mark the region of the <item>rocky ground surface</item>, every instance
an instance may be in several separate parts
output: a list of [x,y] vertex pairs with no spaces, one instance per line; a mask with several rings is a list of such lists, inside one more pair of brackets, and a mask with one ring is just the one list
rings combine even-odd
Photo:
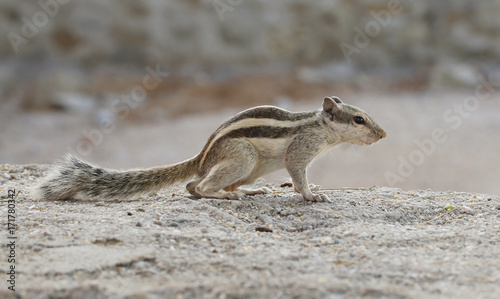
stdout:
[[[422,190],[408,191],[382,187],[320,190],[332,198],[332,203],[304,203],[291,187],[260,182],[273,190],[274,194],[246,197],[238,201],[191,198],[181,187],[138,198],[107,202],[92,198],[82,201],[39,201],[29,193],[46,172],[47,165],[1,165],[1,204],[2,244],[7,242],[8,209],[7,204],[9,190],[20,191],[15,200],[16,231],[15,264],[8,263],[6,247],[0,260],[1,285],[0,298],[200,298],[353,298],[496,298],[500,296],[500,197],[484,194]],[[7,289],[7,273],[11,264],[16,266],[16,293]]]

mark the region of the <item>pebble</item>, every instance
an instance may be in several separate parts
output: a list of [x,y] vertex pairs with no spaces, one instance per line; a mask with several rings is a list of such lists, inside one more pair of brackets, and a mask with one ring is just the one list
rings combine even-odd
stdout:
[[348,237],[354,234],[353,233],[353,232],[346,230],[348,231],[344,231],[342,235],[344,237]]
[[387,212],[385,216],[387,219],[397,221],[401,219],[402,217],[401,213],[399,212],[393,211],[395,212]]
[[294,209],[285,209],[287,210],[282,210],[280,213],[280,215],[284,216],[288,216],[291,215],[296,214],[296,210]]
[[148,269],[152,267],[150,266],[152,266],[150,262],[144,261],[137,261],[139,262],[135,263],[134,267],[140,269]]
[[54,234],[50,232],[44,232],[44,234],[42,234],[48,238],[48,240],[54,240],[55,238],[55,234]]
[[460,212],[460,213],[469,215],[473,215],[475,214],[474,210],[468,207],[464,206],[462,206]]
[[36,245],[31,249],[35,252],[40,252],[43,248],[40,246]]
[[309,229],[312,230],[316,228],[317,227],[321,227],[316,220],[309,220],[308,222],[307,220],[306,226],[311,228]]
[[231,207],[235,209],[238,209],[243,207],[244,203],[242,201],[238,201],[234,200],[230,202]]
[[137,227],[141,227],[144,225],[140,222],[137,222],[136,225]]
[[266,226],[259,226],[254,229],[258,232],[272,232],[274,231],[270,228]]

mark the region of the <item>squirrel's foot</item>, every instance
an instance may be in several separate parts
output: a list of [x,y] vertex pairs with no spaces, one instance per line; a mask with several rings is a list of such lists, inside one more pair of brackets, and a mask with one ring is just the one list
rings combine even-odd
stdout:
[[312,196],[307,198],[305,197],[304,196],[304,200],[314,202],[332,202],[328,196],[324,194],[313,194]]
[[[313,184],[309,184],[309,187],[311,191],[319,191],[321,187],[318,185]],[[295,192],[300,193],[300,189],[299,191],[295,186]]]
[[242,198],[245,194],[245,193],[238,191],[231,191],[233,192],[225,191],[202,191],[197,188],[193,190],[188,191],[197,198],[212,198],[221,199],[238,200]]
[[237,190],[230,192],[226,192],[230,194],[228,198],[227,196],[227,199],[234,200],[239,200],[245,195],[247,195],[244,192]]
[[251,195],[266,194],[273,193],[271,192],[273,191],[266,187],[261,187],[263,188],[253,189],[245,189],[241,188],[237,190],[247,195]]

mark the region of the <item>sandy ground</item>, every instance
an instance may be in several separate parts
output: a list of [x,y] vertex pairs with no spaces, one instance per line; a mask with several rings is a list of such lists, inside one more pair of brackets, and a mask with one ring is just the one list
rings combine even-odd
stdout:
[[[0,262],[1,298],[303,298],[500,298],[500,197],[492,195],[454,192],[408,191],[384,187],[323,191],[333,199],[333,203],[306,203],[288,187],[261,182],[274,190],[274,194],[246,197],[239,201],[190,198],[182,188],[175,188],[139,198],[108,202],[91,199],[84,201],[39,201],[30,197],[30,190],[44,175],[47,165],[1,165],[1,200],[7,200],[8,190],[21,191],[15,202],[16,229],[15,264],[7,263],[7,249],[3,246]],[[11,264],[16,266],[16,293],[7,290],[7,273]],[[4,203],[0,209],[3,244],[7,242],[7,207]]]

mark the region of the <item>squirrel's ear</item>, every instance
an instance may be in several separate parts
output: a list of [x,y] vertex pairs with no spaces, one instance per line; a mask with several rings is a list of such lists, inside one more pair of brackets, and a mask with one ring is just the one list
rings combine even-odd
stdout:
[[338,105],[338,104],[342,104],[342,102],[340,99],[340,98],[333,96],[335,97],[327,97],[324,99],[323,108],[324,111],[330,113],[330,114],[335,110],[339,108]]
[[343,104],[343,103],[339,97],[335,96],[330,96],[332,97],[327,97],[331,99],[335,102],[339,104]]

